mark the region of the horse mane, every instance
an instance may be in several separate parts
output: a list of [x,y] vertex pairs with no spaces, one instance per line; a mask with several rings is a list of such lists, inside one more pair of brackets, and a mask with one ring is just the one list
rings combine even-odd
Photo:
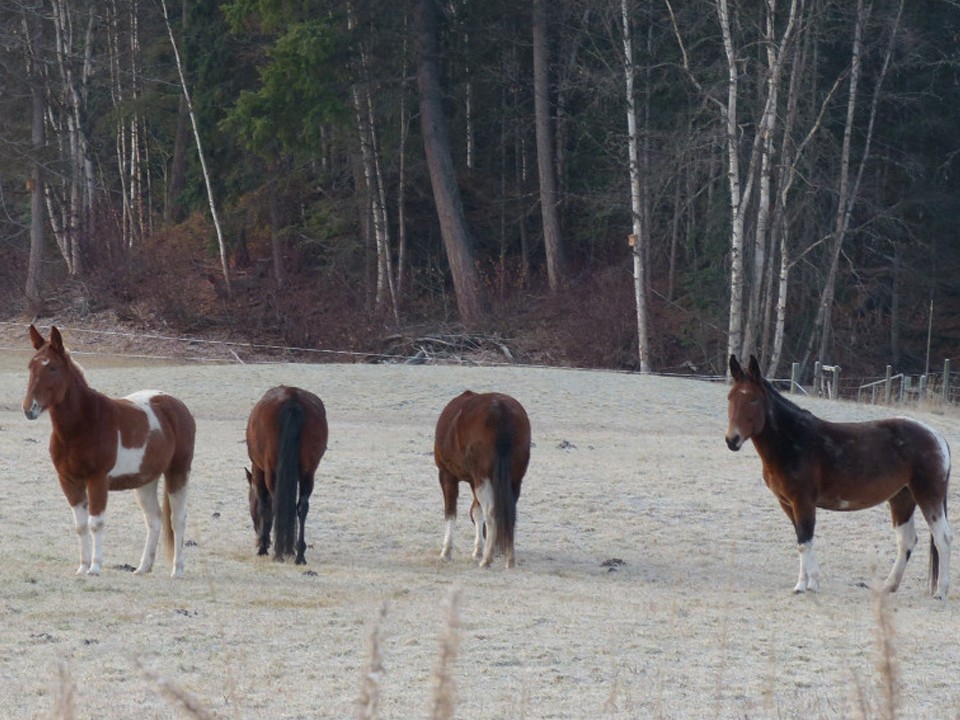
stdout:
[[765,378],[761,378],[763,387],[769,402],[767,421],[773,431],[772,436],[781,438],[779,450],[787,454],[793,454],[797,451],[791,451],[796,445],[796,440],[813,441],[817,438],[816,428],[822,421],[811,412],[797,405],[777,390],[771,382]]

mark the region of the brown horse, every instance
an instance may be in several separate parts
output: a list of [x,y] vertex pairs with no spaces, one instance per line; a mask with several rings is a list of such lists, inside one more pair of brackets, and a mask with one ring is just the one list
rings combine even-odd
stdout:
[[[521,483],[529,462],[531,436],[529,420],[523,406],[512,397],[498,393],[477,394],[467,390],[451,401],[441,413],[436,429],[434,454],[444,499],[446,529],[440,558],[446,560],[451,557],[459,486],[460,481],[470,484],[473,495],[470,516],[476,528],[474,558],[481,558],[480,567],[490,566],[495,549],[506,554],[506,567],[514,566],[514,541],[517,501],[520,495]],[[486,544],[484,548],[484,528],[486,524]]]
[[[76,530],[80,538],[81,563],[77,574],[100,575],[102,568],[102,540],[108,491],[134,489],[147,526],[146,542],[136,575],[149,572],[154,564],[161,526],[164,530],[166,555],[172,559],[172,575],[179,578],[183,573],[183,546],[186,515],[187,484],[194,451],[195,421],[186,406],[178,399],[157,391],[141,391],[121,399],[112,399],[89,387],[82,371],[64,348],[60,331],[52,326],[49,340],[45,340],[32,324],[29,332],[36,352],[29,364],[29,381],[22,407],[27,419],[37,419],[45,410],[49,412],[52,428],[49,450],[64,494],[73,510]],[[161,473],[164,477],[163,512],[156,496]]]
[[931,531],[929,586],[934,597],[946,599],[948,593],[951,534],[947,521],[946,500],[950,469],[950,451],[942,435],[925,424],[905,417],[858,423],[833,423],[820,419],[787,400],[763,377],[757,359],[752,356],[746,373],[733,355],[729,362],[733,383],[728,398],[729,426],[725,438],[729,449],[737,451],[751,438],[762,461],[764,479],[795,527],[800,552],[800,573],[794,592],[819,590],[819,571],[812,547],[816,508],[843,511],[862,510],[888,501],[898,541],[898,555],[884,586],[889,593],[898,589],[908,560],[918,540],[914,525],[914,509],[919,506]]
[[280,561],[287,555],[293,556],[296,536],[296,564],[305,564],[305,549],[304,528],[317,467],[327,448],[328,429],[324,405],[319,397],[308,391],[295,387],[279,386],[268,390],[252,409],[247,423],[246,440],[253,471],[246,471],[249,487],[249,504],[260,555],[268,555],[272,526],[275,532],[274,559]]

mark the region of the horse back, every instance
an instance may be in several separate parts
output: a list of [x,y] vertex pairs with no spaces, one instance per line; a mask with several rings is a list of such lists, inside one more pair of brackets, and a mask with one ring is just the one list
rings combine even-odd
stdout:
[[316,469],[327,447],[328,429],[325,408],[320,398],[310,391],[291,386],[278,386],[268,390],[254,406],[248,418],[246,436],[249,459],[257,467],[263,469],[276,467],[284,413],[289,411],[294,405],[302,411],[302,423],[300,429],[300,466],[304,471]]
[[856,510],[882,503],[907,486],[918,503],[929,497],[945,496],[950,469],[950,454],[948,445],[939,433],[925,424],[909,418],[892,418],[864,423],[824,423],[816,452],[809,456],[817,463],[816,472],[819,482],[818,505],[829,509]]
[[436,429],[434,454],[437,464],[461,480],[477,479],[491,476],[495,459],[499,455],[510,454],[513,474],[517,481],[524,475],[529,461],[530,427],[526,412],[516,399],[501,393],[478,394],[471,391],[466,391],[449,402],[441,413]]

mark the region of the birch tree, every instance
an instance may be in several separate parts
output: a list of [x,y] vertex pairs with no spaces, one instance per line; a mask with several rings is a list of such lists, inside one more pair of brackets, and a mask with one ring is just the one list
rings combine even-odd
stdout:
[[182,93],[190,119],[205,185],[209,208],[216,232],[224,281],[224,286],[228,299],[232,296],[232,287],[226,245],[214,196],[211,182],[197,122],[190,95],[179,50],[170,21],[167,7],[166,0],[161,0],[162,13],[174,56]]
[[903,10],[903,0],[899,3],[894,21],[889,31],[888,40],[870,102],[862,152],[854,175],[851,170],[852,156],[852,142],[861,73],[865,28],[873,8],[872,4],[857,0],[851,56],[849,88],[841,154],[834,227],[830,236],[827,274],[820,300],[817,314],[804,359],[804,365],[810,360],[815,342],[819,338],[819,357],[823,362],[829,359],[832,326],[832,313],[835,297],[840,254],[849,229],[853,209],[858,201],[861,184],[870,156],[878,104],[882,89],[889,67],[899,28]]
[[632,224],[632,244],[634,290],[636,309],[639,365],[641,372],[649,372],[650,368],[649,359],[644,258],[646,244],[648,240],[645,232],[641,199],[641,186],[637,129],[635,90],[634,85],[635,71],[628,0],[621,0],[621,12],[627,116],[629,169]]

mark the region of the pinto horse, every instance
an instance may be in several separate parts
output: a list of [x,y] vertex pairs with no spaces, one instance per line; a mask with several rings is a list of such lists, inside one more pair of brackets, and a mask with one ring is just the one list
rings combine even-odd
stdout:
[[[469,483],[474,496],[469,515],[475,526],[475,544],[473,557],[480,560],[480,567],[490,566],[495,550],[505,553],[507,567],[514,566],[514,540],[517,502],[529,460],[531,437],[529,420],[523,406],[512,397],[498,393],[477,394],[466,390],[446,406],[440,415],[436,429],[434,455],[444,499],[446,529],[440,558],[447,561],[451,556],[460,481]],[[484,548],[484,527],[486,526],[486,543]]]
[[[162,525],[168,559],[172,559],[172,576],[181,577],[184,569],[183,546],[186,516],[187,484],[194,451],[195,421],[186,406],[178,399],[157,391],[141,391],[120,399],[110,398],[89,387],[83,372],[64,347],[60,331],[52,326],[48,341],[31,325],[30,336],[36,352],[29,364],[29,381],[22,407],[27,418],[33,420],[47,410],[51,419],[52,431],[49,448],[61,488],[73,511],[82,559],[77,574],[100,575],[102,568],[102,542],[108,491],[134,489],[148,529],[143,554],[135,574],[146,574],[152,569]],[[157,494],[160,474],[165,477],[162,513]]]
[[253,471],[246,471],[249,488],[249,504],[260,555],[268,555],[272,527],[275,534],[274,559],[280,561],[287,555],[293,556],[296,537],[296,564],[305,564],[304,526],[314,485],[314,475],[327,447],[328,429],[324,405],[314,393],[295,387],[279,386],[268,390],[252,409],[247,423],[246,440]]
[[947,521],[946,500],[951,462],[948,445],[939,433],[923,423],[905,417],[858,423],[834,423],[823,420],[787,400],[762,376],[758,361],[753,355],[745,372],[733,355],[729,364],[733,382],[728,398],[729,423],[725,443],[736,452],[751,438],[762,462],[764,480],[795,527],[800,557],[800,573],[794,592],[819,590],[819,569],[812,549],[816,508],[843,511],[862,510],[888,501],[898,542],[898,554],[883,588],[891,593],[899,587],[906,565],[918,539],[913,522],[915,508],[919,506],[931,532],[929,577],[932,596],[943,599],[948,595],[951,534]]

